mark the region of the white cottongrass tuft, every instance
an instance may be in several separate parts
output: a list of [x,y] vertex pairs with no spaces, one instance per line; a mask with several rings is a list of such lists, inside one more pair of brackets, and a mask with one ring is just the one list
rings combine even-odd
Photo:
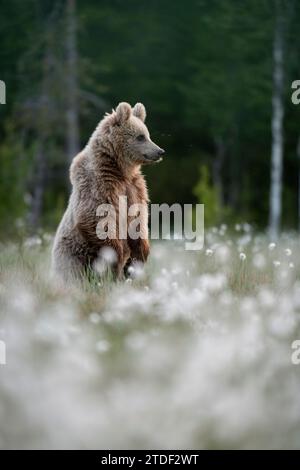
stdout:
[[229,247],[225,245],[220,245],[216,250],[216,258],[221,264],[225,263],[229,260],[230,256],[230,251]]
[[260,270],[263,270],[266,266],[266,260],[265,256],[261,253],[255,253],[253,257],[253,263],[254,267]]
[[103,339],[96,341],[96,351],[99,353],[103,353],[107,352],[110,348],[110,345],[108,341]]
[[90,322],[94,324],[98,324],[101,320],[101,316],[97,313],[96,312],[92,312],[89,316],[89,318]]
[[100,251],[98,257],[94,262],[93,267],[100,275],[102,274],[117,261],[117,255],[114,249],[110,247],[104,247],[100,249]]

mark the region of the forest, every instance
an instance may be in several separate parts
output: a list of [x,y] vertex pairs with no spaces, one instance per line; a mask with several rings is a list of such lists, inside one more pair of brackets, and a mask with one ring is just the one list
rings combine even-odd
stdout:
[[0,78],[6,85],[6,104],[0,105],[0,204],[1,236],[43,229],[54,231],[67,203],[70,188],[68,170],[71,160],[84,145],[101,118],[121,101],[143,102],[147,110],[147,123],[153,139],[166,150],[166,157],[159,167],[145,169],[152,203],[205,203],[205,222],[209,226],[224,223],[232,224],[246,221],[259,229],[269,228],[275,238],[282,229],[297,229],[299,225],[300,106],[292,102],[292,83],[300,78],[300,37],[299,33],[300,5],[296,0],[250,0],[240,1],[192,0],[185,2],[178,0],[100,0],[23,0],[1,1],[0,33],[1,45],[1,61]]

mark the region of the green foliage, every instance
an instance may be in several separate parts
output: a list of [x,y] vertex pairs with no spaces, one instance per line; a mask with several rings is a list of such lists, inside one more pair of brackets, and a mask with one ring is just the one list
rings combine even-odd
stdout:
[[220,195],[217,187],[213,185],[208,165],[201,165],[199,169],[199,180],[193,189],[193,193],[196,197],[199,204],[204,204],[204,216],[205,226],[209,227],[224,223],[234,223],[236,219],[230,207],[221,204]]
[[204,204],[204,215],[205,225],[210,226],[217,224],[219,222],[221,214],[221,209],[220,204],[218,198],[217,188],[213,187],[208,167],[206,165],[202,165],[199,170],[199,180],[193,191],[199,203]]
[[30,165],[30,159],[29,154],[24,154],[21,143],[15,130],[11,124],[6,124],[5,128],[6,132],[6,139],[1,142],[0,147],[0,169],[1,173],[0,196],[0,209],[1,231],[3,233],[10,234],[14,232],[16,219],[22,219],[26,213],[26,203],[25,199],[26,181]]
[[[251,221],[263,226],[267,224],[270,175],[272,76],[272,50],[275,2],[254,0],[220,2],[205,0],[189,2],[188,6],[181,0],[147,1],[93,0],[76,2],[80,141],[82,148],[102,116],[120,101],[144,102],[148,112],[147,121],[153,140],[166,150],[166,157],[160,166],[145,169],[152,202],[190,203],[205,196],[209,223],[223,220],[228,216],[241,217],[250,214]],[[22,2],[12,0],[1,7],[0,29],[1,51],[1,77],[7,84],[7,104],[0,107],[0,164],[1,186],[0,214],[2,222],[24,215],[27,209],[23,198],[34,193],[34,176],[37,172],[34,150],[38,141],[44,141],[44,153],[47,160],[43,205],[42,223],[54,228],[67,200],[68,182],[66,147],[66,95],[67,87],[65,2],[29,0]],[[290,105],[290,81],[300,78],[299,42],[300,3],[294,2],[293,14],[289,26],[285,62],[286,81],[285,98],[285,145],[283,205],[286,209],[283,222],[288,226],[296,226],[297,193],[298,189],[296,147],[299,135],[298,122],[300,106]],[[222,194],[218,195],[211,181],[211,172],[217,157],[215,143],[220,137],[227,153],[219,172],[222,182]],[[195,170],[198,154],[207,155],[203,163],[208,168],[199,187]],[[10,130],[7,122],[14,123],[14,135]]]

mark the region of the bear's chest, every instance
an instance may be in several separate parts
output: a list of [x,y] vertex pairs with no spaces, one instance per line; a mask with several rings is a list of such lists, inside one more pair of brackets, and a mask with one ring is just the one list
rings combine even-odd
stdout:
[[125,186],[125,190],[127,198],[128,205],[144,203],[148,200],[147,192],[145,183],[143,178],[142,175],[137,176],[139,177],[134,178],[130,181],[127,181]]
[[136,187],[133,183],[132,185],[128,184],[127,183],[125,190],[125,196],[127,197],[127,201],[128,207],[132,206],[134,204],[142,203],[142,197],[138,187]]

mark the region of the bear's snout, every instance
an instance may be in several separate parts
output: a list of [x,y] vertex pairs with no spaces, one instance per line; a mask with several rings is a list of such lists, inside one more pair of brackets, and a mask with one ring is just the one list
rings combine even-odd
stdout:
[[153,159],[156,163],[157,162],[162,160],[162,156],[166,153],[165,152],[163,149],[159,148],[157,152],[156,153],[156,154]]
[[144,153],[143,156],[147,161],[152,162],[157,162],[162,160],[162,155],[166,154],[164,153],[166,152],[162,149],[158,147],[156,150],[149,153]]

